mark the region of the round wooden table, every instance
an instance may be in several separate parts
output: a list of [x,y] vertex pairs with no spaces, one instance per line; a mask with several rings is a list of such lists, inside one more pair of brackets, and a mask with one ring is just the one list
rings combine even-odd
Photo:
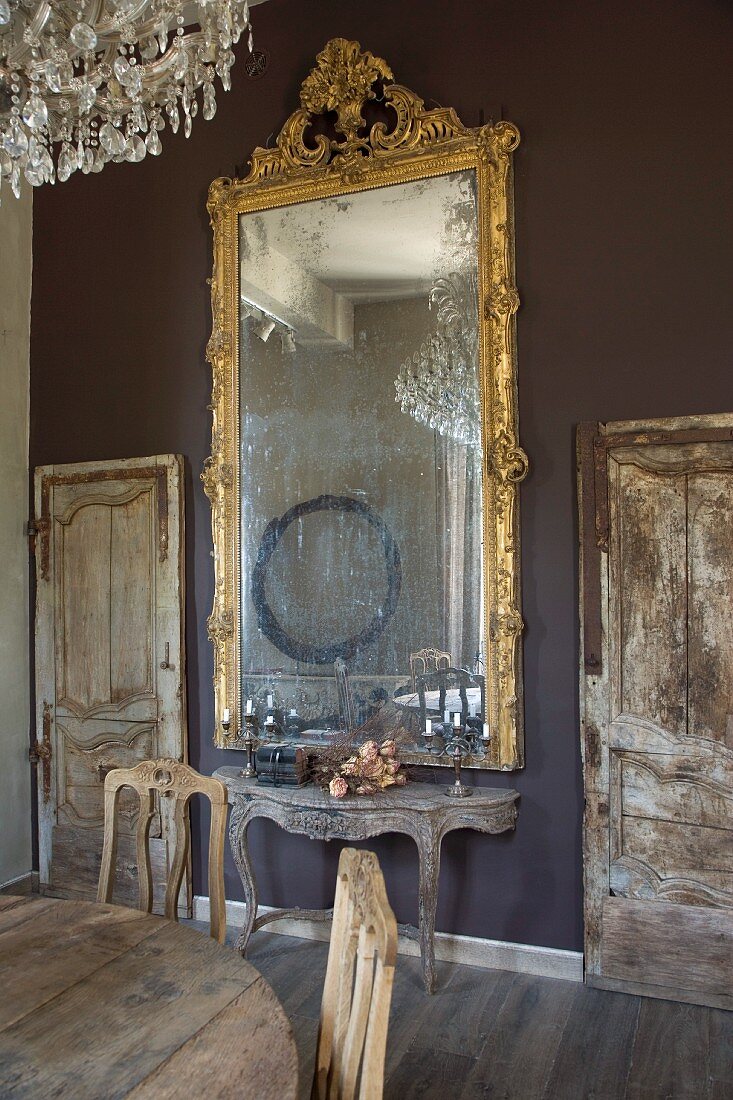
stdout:
[[296,1100],[298,1089],[297,1053],[289,1022],[272,989],[254,967],[229,948],[221,946],[199,931],[141,912],[112,905],[34,897],[0,897],[0,1096],[22,1097],[116,1098],[227,1097],[249,1100]]

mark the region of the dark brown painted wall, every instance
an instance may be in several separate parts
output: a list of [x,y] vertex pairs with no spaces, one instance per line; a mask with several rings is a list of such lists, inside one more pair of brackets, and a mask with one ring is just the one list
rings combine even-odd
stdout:
[[[209,375],[203,356],[209,327],[210,238],[204,205],[209,181],[243,166],[252,147],[273,135],[296,104],[299,84],[328,37],[349,36],[388,60],[398,79],[431,100],[454,106],[468,125],[503,112],[524,134],[516,159],[517,271],[523,304],[518,318],[521,434],[533,468],[522,494],[527,739],[525,773],[484,780],[521,789],[522,806],[516,835],[497,838],[455,833],[446,840],[438,928],[454,932],[576,949],[582,946],[580,829],[582,794],[578,749],[576,536],[573,429],[577,421],[710,412],[733,409],[731,267],[733,251],[730,51],[733,40],[733,10],[721,0],[624,0],[611,4],[563,0],[468,0],[453,5],[425,0],[272,0],[254,12],[257,43],[271,52],[271,69],[261,81],[249,82],[239,67],[212,123],[197,118],[190,141],[165,133],[163,156],[41,190],[35,196],[32,344],[31,465],[181,451],[187,458],[188,673],[191,759],[203,772],[240,758],[211,748],[212,664],[205,628],[212,592],[208,506],[197,477],[209,448]],[[258,821],[252,830],[263,903],[322,904],[333,889],[337,851]],[[411,841],[389,836],[376,843],[399,919],[415,919],[416,863]],[[238,897],[238,881],[228,866],[228,893]],[[203,886],[197,843],[196,888]]]

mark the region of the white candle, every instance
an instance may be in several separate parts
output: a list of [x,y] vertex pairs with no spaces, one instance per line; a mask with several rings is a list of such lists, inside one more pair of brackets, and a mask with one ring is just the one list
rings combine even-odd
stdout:
[[483,722],[483,734],[482,736],[484,740],[490,740],[490,728],[488,722]]
[[230,712],[229,708],[225,708],[223,712],[223,716],[222,721],[226,726],[230,721]]
[[267,696],[267,708],[270,709],[273,707],[273,695],[274,694],[270,693]]
[[425,732],[426,736],[432,736],[432,720],[427,717],[425,725]]
[[455,729],[460,728],[461,722],[461,714],[457,711],[453,716],[453,725]]
[[291,708],[290,711],[290,716],[293,717],[297,717],[297,712],[296,708]]
[[272,714],[268,714],[266,719],[266,723],[267,725],[274,724],[274,718]]
[[476,717],[476,705],[473,701],[469,706],[469,716],[472,717]]
[[246,705],[246,715],[252,715],[253,702],[251,698],[248,698]]
[[444,722],[447,724],[451,723],[450,722],[450,712],[447,708],[444,712]]

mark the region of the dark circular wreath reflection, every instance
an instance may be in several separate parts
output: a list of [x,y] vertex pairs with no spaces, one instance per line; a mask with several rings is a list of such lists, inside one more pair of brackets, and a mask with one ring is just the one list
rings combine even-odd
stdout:
[[[398,546],[384,520],[364,503],[351,497],[325,494],[293,506],[281,517],[271,520],[262,537],[252,575],[251,594],[257,614],[259,628],[278,650],[297,661],[312,664],[332,664],[338,657],[348,661],[360,650],[372,643],[383,631],[396,610],[401,590],[401,560]],[[378,533],[384,552],[387,576],[387,590],[384,601],[362,631],[344,639],[324,646],[317,646],[296,640],[284,629],[267,601],[265,589],[268,566],[286,530],[295,520],[319,511],[339,511],[354,514],[369,524]]]

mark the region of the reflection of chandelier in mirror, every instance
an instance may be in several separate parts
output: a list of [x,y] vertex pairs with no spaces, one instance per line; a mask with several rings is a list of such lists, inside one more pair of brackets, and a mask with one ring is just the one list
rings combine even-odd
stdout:
[[115,0],[0,0],[0,182],[7,177],[17,197],[23,176],[30,185],[66,180],[74,171],[99,172],[109,160],[137,162],[162,150],[159,133],[165,126],[165,115],[174,134],[179,129],[182,107],[184,132],[188,138],[199,104],[196,92],[202,87],[202,115],[211,120],[216,110],[214,79],[217,75],[226,91],[230,88],[230,72],[235,59],[232,47],[248,29],[250,52],[252,41],[247,0]]
[[398,401],[403,411],[440,434],[461,443],[480,446],[481,433],[477,362],[477,326],[475,312],[475,282],[473,277],[455,273],[435,283],[429,297],[431,307],[437,306],[438,331],[430,335],[415,353],[403,363],[395,383]]

